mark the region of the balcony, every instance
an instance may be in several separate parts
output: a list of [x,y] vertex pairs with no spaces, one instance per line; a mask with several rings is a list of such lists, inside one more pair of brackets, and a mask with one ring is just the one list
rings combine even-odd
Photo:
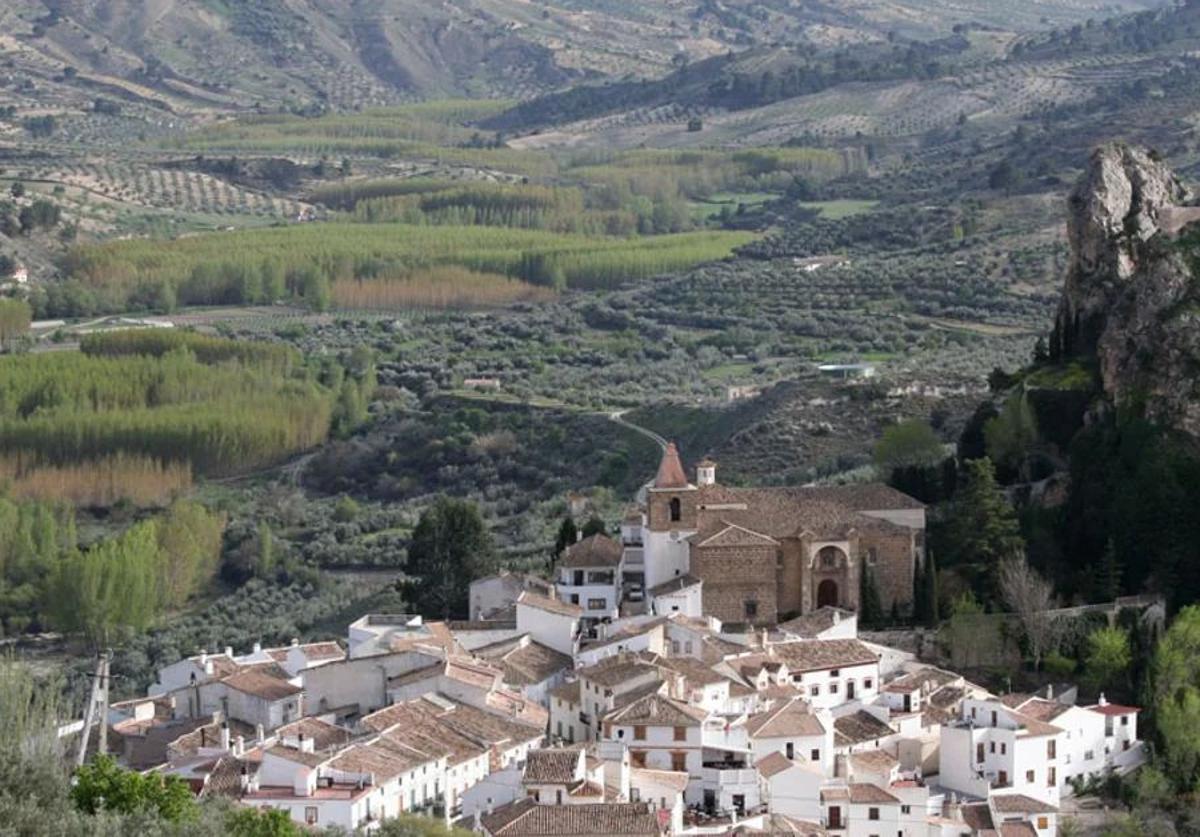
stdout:
[[701,777],[704,788],[734,790],[741,788],[752,788],[757,792],[758,784],[758,776],[756,771],[743,762],[704,762]]

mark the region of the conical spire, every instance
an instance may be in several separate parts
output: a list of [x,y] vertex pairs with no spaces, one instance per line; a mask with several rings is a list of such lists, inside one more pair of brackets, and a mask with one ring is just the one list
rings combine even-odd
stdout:
[[654,488],[664,489],[679,488],[686,488],[689,484],[682,466],[676,445],[671,441],[665,449],[654,483]]

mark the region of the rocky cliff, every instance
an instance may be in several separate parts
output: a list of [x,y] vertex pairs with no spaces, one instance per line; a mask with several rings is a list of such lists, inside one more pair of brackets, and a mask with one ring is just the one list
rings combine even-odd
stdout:
[[1051,342],[1051,355],[1061,361],[1096,358],[1105,394],[1119,407],[1144,408],[1146,417],[1200,437],[1200,227],[1200,208],[1188,188],[1165,166],[1143,151],[1115,143],[1095,151],[1088,169],[1071,194],[1068,227],[1071,261]]

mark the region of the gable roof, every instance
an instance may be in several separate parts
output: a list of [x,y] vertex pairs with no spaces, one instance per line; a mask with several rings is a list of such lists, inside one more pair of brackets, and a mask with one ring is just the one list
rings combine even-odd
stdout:
[[891,735],[895,732],[889,725],[868,712],[860,709],[854,713],[837,718],[834,722],[836,746],[846,746],[884,738]]
[[809,613],[794,618],[782,623],[778,626],[781,631],[807,638],[816,638],[822,632],[829,629],[844,619],[854,618],[855,612],[831,606],[824,606]]
[[503,666],[503,679],[506,684],[521,686],[542,683],[561,671],[568,670],[573,667],[573,661],[571,657],[530,639],[496,659]]
[[[690,540],[699,548],[772,547],[777,547],[780,543],[772,537],[721,519],[719,524],[713,527],[717,530],[708,529],[709,533],[693,536]],[[723,524],[723,528],[719,528]]]
[[583,610],[580,606],[561,601],[557,599],[541,595],[528,590],[521,593],[517,601],[518,608],[523,605],[547,612],[577,618],[582,616]]
[[702,580],[690,574],[684,574],[670,579],[653,587],[649,588],[648,593],[651,597],[658,597],[668,595],[688,588],[694,586],[702,584]]
[[674,442],[669,442],[664,450],[655,479],[653,487],[657,489],[680,489],[689,487],[689,483],[681,463],[678,451]]
[[857,639],[815,639],[781,643],[771,646],[771,653],[776,657],[786,662],[790,671],[795,673],[833,669],[879,662],[879,655],[866,645]]
[[989,800],[994,810],[1001,813],[1034,813],[1043,814],[1056,813],[1058,808],[1045,802],[1022,794],[1010,793],[992,795]]
[[707,713],[697,707],[654,693],[643,696],[624,708],[616,710],[605,718],[606,722],[624,725],[683,726],[700,726],[707,717]]
[[482,827],[494,837],[519,837],[524,834],[533,837],[568,837],[572,835],[642,835],[656,837],[661,833],[657,818],[645,803],[595,803],[564,805],[539,805],[526,797],[480,817]]
[[523,776],[523,782],[535,784],[569,784],[575,781],[583,750],[558,748],[532,750],[528,753]]
[[748,735],[752,738],[764,738],[806,736],[823,736],[826,730],[819,719],[811,713],[809,705],[801,699],[793,699],[776,708],[754,715],[747,719],[745,725]]
[[869,783],[852,783],[848,785],[851,804],[900,804],[900,799],[876,785]]
[[283,679],[274,676],[257,668],[248,668],[224,678],[222,682],[229,687],[241,692],[272,702],[288,698],[301,693],[303,689]]
[[794,765],[792,761],[788,759],[780,751],[773,751],[767,755],[756,760],[755,767],[760,774],[765,778],[769,778],[791,769]]
[[568,547],[558,566],[566,568],[601,567],[615,567],[621,562],[623,551],[622,546],[605,534],[599,533],[587,537]]

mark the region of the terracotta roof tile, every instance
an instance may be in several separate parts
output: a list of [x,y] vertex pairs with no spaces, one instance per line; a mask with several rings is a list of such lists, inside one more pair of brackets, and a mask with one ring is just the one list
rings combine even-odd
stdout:
[[685,488],[690,486],[682,465],[676,445],[672,441],[665,449],[656,476],[653,487],[660,489]]
[[1005,794],[993,794],[989,800],[994,810],[1001,813],[1031,813],[1044,814],[1057,813],[1058,808],[1043,801],[1021,794],[1007,793]]
[[818,717],[812,714],[810,706],[803,700],[795,699],[776,708],[754,715],[747,719],[745,727],[750,737],[759,739],[800,736],[821,736],[825,734],[825,729]]
[[571,835],[641,835],[656,837],[661,833],[657,818],[644,803],[598,803],[563,805],[538,805],[527,797],[481,817],[481,825],[494,837],[567,837]]
[[620,710],[616,710],[605,718],[606,722],[623,725],[680,726],[700,726],[708,714],[697,707],[656,694],[651,694],[643,697]]
[[557,599],[542,595],[529,591],[524,591],[517,600],[518,607],[523,605],[535,608],[543,611],[577,618],[582,616],[583,611],[580,606],[561,601]]
[[776,644],[771,647],[772,655],[787,663],[789,670],[795,673],[847,667],[878,662],[880,656],[858,639],[827,639],[825,640],[803,640]]
[[568,547],[558,566],[568,568],[616,567],[621,561],[623,550],[621,545],[605,534],[594,534]]
[[754,766],[760,774],[766,778],[770,778],[778,774],[790,769],[794,766],[792,761],[778,751],[774,751],[757,760]]
[[528,753],[522,781],[531,784],[569,784],[577,780],[577,771],[580,763],[581,749],[535,749]]
[[887,724],[864,710],[860,710],[854,713],[837,718],[834,722],[835,732],[835,745],[842,746],[863,743],[884,738],[894,734],[894,730]]
[[273,702],[289,698],[301,693],[304,689],[287,681],[256,669],[247,669],[224,678],[222,682],[231,688],[241,692]]
[[899,804],[900,800],[896,797],[882,788],[870,783],[849,783],[850,801],[855,804]]

